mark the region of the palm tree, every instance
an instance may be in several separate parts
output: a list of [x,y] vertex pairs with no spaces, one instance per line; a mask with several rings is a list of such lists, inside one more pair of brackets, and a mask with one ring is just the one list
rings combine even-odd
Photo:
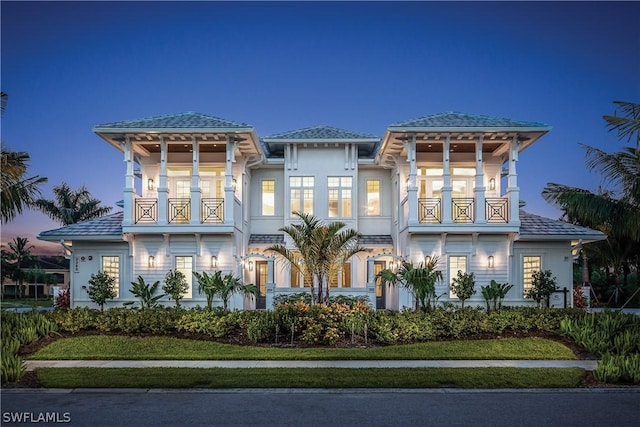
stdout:
[[619,137],[636,142],[636,147],[626,147],[615,153],[607,153],[602,150],[583,145],[586,151],[588,168],[599,172],[603,177],[603,184],[608,185],[610,189],[593,192],[583,189],[549,182],[541,194],[545,199],[561,208],[566,221],[600,230],[608,236],[607,242],[600,242],[591,245],[617,274],[622,273],[625,284],[630,261],[637,263],[640,256],[640,104],[616,101],[625,117],[611,116],[604,116],[608,129],[618,132]]
[[24,152],[15,152],[2,145],[1,152],[1,163],[0,167],[1,173],[0,214],[0,219],[5,223],[14,219],[17,214],[21,214],[24,208],[33,207],[35,200],[40,194],[39,185],[47,182],[47,178],[37,176],[29,177],[25,177],[27,170],[30,157],[28,153]]
[[112,207],[100,206],[101,201],[93,198],[85,186],[81,186],[78,190],[72,190],[66,182],[53,188],[53,192],[55,197],[54,201],[43,199],[36,200],[35,204],[40,210],[51,218],[59,222],[63,225],[68,225],[105,215],[110,212]]
[[385,269],[379,272],[376,277],[382,280],[382,284],[388,284],[394,286],[400,285],[411,291],[414,297],[416,310],[429,311],[433,306],[437,297],[435,287],[436,283],[443,278],[442,272],[436,269],[438,261],[438,257],[432,257],[426,264],[421,263],[416,266],[410,262],[403,261],[397,272],[390,269]]
[[207,309],[212,311],[212,304],[215,296],[219,296],[223,302],[223,310],[228,311],[228,302],[232,295],[238,293],[247,296],[257,294],[257,287],[252,284],[243,284],[241,279],[233,276],[232,274],[228,274],[223,277],[222,272],[218,270],[210,275],[205,272],[193,272],[199,284],[199,293],[205,295],[207,300]]
[[29,240],[26,238],[20,237],[16,237],[8,244],[10,251],[5,253],[8,260],[12,264],[13,278],[18,285],[18,296],[22,298],[23,292],[23,284],[25,276],[25,273],[20,266],[25,262],[32,261],[34,258],[30,251],[36,247],[32,245],[29,245]]
[[347,225],[342,222],[333,222],[325,224],[315,216],[299,212],[293,212],[302,221],[280,229],[291,238],[294,248],[290,249],[280,244],[270,246],[267,250],[275,252],[290,263],[292,269],[302,274],[305,279],[309,281],[312,303],[328,303],[330,295],[330,280],[336,276],[340,266],[353,256],[366,250],[357,243],[361,235],[353,229],[344,229]]

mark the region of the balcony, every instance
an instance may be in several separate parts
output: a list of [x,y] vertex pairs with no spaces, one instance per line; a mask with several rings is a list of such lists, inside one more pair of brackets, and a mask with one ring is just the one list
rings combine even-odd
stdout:
[[[167,201],[167,215],[166,222],[171,225],[190,224],[191,216],[191,199],[187,198],[169,198]],[[138,225],[158,223],[158,199],[152,198],[136,198],[134,201],[134,223]],[[200,224],[220,224],[224,223],[224,198],[203,198],[200,202]]]
[[[451,214],[453,223],[462,224],[469,224],[476,223],[476,198],[452,198],[451,205]],[[443,222],[442,211],[442,198],[418,198],[418,222],[421,224],[440,224]],[[508,198],[487,198],[485,201],[485,219],[486,223],[499,224],[505,224],[509,222],[509,205]]]

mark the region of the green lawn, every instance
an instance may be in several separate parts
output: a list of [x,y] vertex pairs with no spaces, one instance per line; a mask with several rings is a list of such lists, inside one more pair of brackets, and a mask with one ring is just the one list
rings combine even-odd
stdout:
[[238,388],[442,388],[571,388],[579,386],[585,371],[577,368],[530,368],[526,369],[508,368],[371,368],[361,369],[291,368],[251,368],[247,369],[213,368],[209,369],[187,368],[41,368],[36,370],[36,374],[44,387],[55,388]]
[[11,298],[3,298],[0,302],[0,309],[15,308],[32,307],[30,308],[39,307],[50,307],[54,304],[52,298],[46,297],[42,297],[37,300],[33,298],[19,298],[15,299]]
[[279,348],[231,345],[207,341],[189,340],[170,337],[133,337],[113,335],[94,335],[60,339],[51,343],[34,354],[29,358],[41,360],[235,360],[448,360],[482,360],[486,359],[503,360],[568,360],[577,358],[569,348],[555,341],[539,338],[509,338],[486,340],[439,341],[415,344],[364,348]]

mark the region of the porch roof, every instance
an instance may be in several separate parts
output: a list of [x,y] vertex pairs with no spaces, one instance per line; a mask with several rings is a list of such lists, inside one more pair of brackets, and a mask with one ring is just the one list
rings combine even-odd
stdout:
[[280,244],[284,244],[284,234],[251,234],[249,240],[249,245],[265,245]]
[[359,239],[359,243],[363,245],[393,245],[393,240],[391,235],[361,235],[363,236]]
[[56,242],[62,240],[112,240],[123,241],[122,226],[123,212],[116,213],[93,219],[80,222],[56,229],[41,232],[37,237],[39,240]]
[[599,231],[558,220],[543,217],[520,210],[519,216],[521,224],[520,231],[520,240],[582,240],[585,242],[592,242],[606,239],[606,235]]

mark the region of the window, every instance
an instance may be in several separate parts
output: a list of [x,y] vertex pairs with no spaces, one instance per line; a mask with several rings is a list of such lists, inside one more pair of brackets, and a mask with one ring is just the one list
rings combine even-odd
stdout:
[[523,292],[525,295],[527,291],[532,288],[533,273],[537,271],[541,271],[541,256],[523,256]]
[[275,215],[275,180],[263,180],[261,185],[262,193],[262,201],[261,214],[264,216],[271,216]]
[[181,271],[184,275],[186,279],[188,286],[186,293],[184,294],[184,298],[192,298],[192,288],[193,266],[193,258],[190,256],[176,256],[175,261],[175,266],[176,270]]
[[290,177],[290,182],[289,182],[291,198],[290,200],[291,212],[299,211],[308,214],[313,214],[314,182],[314,177]]
[[116,292],[116,299],[119,295],[119,287],[120,277],[119,272],[120,268],[118,256],[101,256],[101,270],[108,275],[114,279],[114,289]]
[[457,298],[455,294],[451,290],[451,284],[453,283],[453,279],[457,278],[458,270],[465,274],[467,271],[467,256],[449,256],[449,273],[450,295],[449,293],[450,298]]
[[300,288],[300,273],[294,268],[290,268],[290,287],[293,288]]
[[380,180],[366,180],[366,187],[367,191],[366,196],[366,202],[367,206],[366,211],[366,215],[372,216],[381,215],[380,202]]
[[350,218],[352,215],[351,211],[352,185],[352,177],[328,177],[328,193],[329,197],[328,204],[328,217],[337,217]]
[[[336,288],[339,286],[342,288],[351,288],[351,264],[348,262],[342,264],[339,269],[338,272],[329,279],[329,286]],[[338,281],[338,277],[340,277],[340,284]]]

